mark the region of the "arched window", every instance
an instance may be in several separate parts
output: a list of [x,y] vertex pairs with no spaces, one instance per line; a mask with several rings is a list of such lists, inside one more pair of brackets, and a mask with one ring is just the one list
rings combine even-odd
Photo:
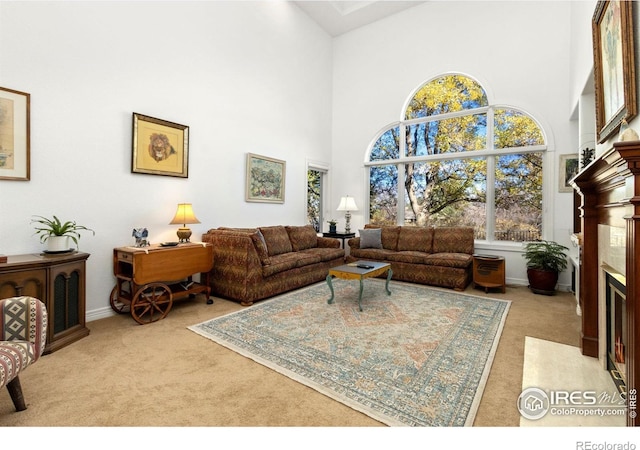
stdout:
[[542,228],[542,163],[547,144],[539,124],[528,114],[514,107],[490,104],[485,91],[477,81],[461,74],[446,74],[429,81],[420,87],[407,103],[402,120],[383,129],[374,140],[368,151],[367,165],[370,185],[369,216],[370,223],[427,226],[446,226],[461,225],[474,227],[476,238],[491,241],[527,241],[541,238]]

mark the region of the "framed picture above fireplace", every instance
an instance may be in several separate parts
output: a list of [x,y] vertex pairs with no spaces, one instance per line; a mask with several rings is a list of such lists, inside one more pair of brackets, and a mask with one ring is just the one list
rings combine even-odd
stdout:
[[615,133],[623,120],[630,121],[637,113],[636,88],[634,54],[633,16],[632,11],[635,2],[616,0],[618,1],[598,1],[593,17],[592,25],[594,60],[594,68],[596,103],[596,121],[598,142],[602,143]]

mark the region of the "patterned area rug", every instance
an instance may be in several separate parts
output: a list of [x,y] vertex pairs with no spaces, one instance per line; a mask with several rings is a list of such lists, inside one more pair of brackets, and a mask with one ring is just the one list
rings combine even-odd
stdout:
[[358,308],[358,281],[336,279],[333,283],[335,292],[334,304],[326,304],[331,292],[325,282],[257,303],[251,307],[187,328],[306,385],[375,419],[392,426],[468,426],[472,425],[509,307],[511,302],[461,294],[454,291],[398,282],[390,283],[391,295],[386,295],[383,279],[366,279],[364,287],[361,313]]

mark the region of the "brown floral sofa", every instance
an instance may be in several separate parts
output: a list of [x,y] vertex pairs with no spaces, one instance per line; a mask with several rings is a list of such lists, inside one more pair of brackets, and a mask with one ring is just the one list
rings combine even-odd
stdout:
[[360,231],[360,236],[348,240],[349,250],[348,261],[367,260],[389,262],[393,273],[392,279],[456,289],[465,290],[472,278],[472,265],[474,249],[474,230],[469,227],[426,227],[404,226],[385,226],[365,225],[365,229]]
[[324,280],[330,268],[344,263],[345,250],[340,247],[340,241],[330,238],[318,237],[312,226],[269,226],[245,229],[221,227],[207,231],[203,236],[203,241],[213,243],[214,263],[209,276],[212,294],[237,301],[248,307],[253,302]]

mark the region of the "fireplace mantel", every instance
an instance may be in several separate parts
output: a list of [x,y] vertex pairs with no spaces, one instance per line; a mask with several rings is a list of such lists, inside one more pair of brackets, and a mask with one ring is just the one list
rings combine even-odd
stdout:
[[[603,291],[599,285],[601,279],[600,274],[598,239],[598,225],[607,225],[626,229],[626,243],[625,266],[627,302],[626,314],[627,330],[627,361],[625,372],[627,391],[640,388],[640,354],[637,350],[640,340],[640,308],[637,303],[640,293],[640,141],[615,143],[611,149],[592,162],[570,182],[581,198],[580,210],[582,241],[580,264],[580,304],[582,311],[582,325],[581,348],[584,355],[599,358],[599,297]],[[627,416],[627,425],[636,427],[637,419]]]

